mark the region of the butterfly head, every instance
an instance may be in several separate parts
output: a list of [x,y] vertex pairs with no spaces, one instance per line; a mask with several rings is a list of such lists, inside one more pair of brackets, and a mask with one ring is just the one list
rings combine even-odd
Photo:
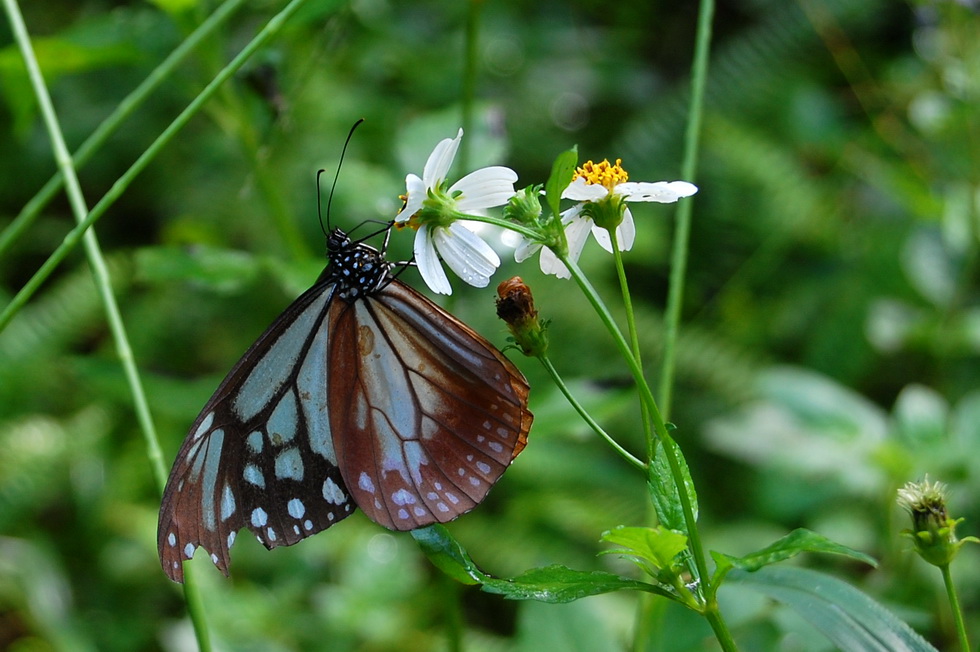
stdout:
[[341,229],[332,229],[327,241],[327,253],[329,261],[328,272],[331,278],[337,285],[337,291],[340,298],[350,302],[379,290],[390,282],[392,264],[385,259],[383,253],[377,249],[362,242],[354,241]]

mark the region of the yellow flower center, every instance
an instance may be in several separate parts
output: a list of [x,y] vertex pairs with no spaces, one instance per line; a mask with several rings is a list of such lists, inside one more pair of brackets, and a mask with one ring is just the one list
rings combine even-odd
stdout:
[[628,181],[628,173],[621,167],[621,159],[616,159],[616,164],[610,164],[606,158],[603,161],[597,164],[590,160],[586,162],[581,166],[577,168],[573,177],[573,181],[578,178],[584,178],[589,185],[601,185],[611,192],[619,184]]
[[[401,222],[395,222],[394,226],[398,231],[406,228],[411,228],[417,231],[421,224],[418,213],[416,213],[409,218],[409,220]],[[402,203],[402,209],[404,209],[408,198],[407,194],[403,194],[398,196]]]

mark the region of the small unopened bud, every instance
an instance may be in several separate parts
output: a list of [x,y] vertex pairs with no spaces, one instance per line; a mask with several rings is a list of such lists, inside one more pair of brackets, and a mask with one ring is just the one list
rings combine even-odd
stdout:
[[541,186],[530,186],[513,195],[505,206],[503,212],[505,219],[510,219],[523,224],[535,224],[542,211],[539,198]]
[[498,297],[496,303],[497,315],[506,322],[515,342],[526,356],[539,357],[547,353],[548,341],[545,325],[540,322],[530,289],[520,277],[514,277],[499,284],[497,289]]
[[897,503],[910,514],[914,528],[902,532],[913,539],[916,551],[925,561],[939,567],[948,566],[955,556],[959,548],[967,541],[978,541],[973,536],[960,540],[956,537],[955,528],[963,519],[953,519],[949,517],[946,505],[948,497],[946,485],[940,482],[930,482],[927,477],[919,483],[908,482],[898,492]]

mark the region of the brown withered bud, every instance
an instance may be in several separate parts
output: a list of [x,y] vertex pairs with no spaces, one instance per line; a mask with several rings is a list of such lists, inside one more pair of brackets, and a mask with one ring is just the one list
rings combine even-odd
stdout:
[[540,357],[546,353],[548,346],[546,328],[539,320],[530,289],[520,277],[514,277],[500,283],[497,288],[498,298],[496,302],[497,315],[506,322],[515,342],[521,349],[524,354],[533,357]]

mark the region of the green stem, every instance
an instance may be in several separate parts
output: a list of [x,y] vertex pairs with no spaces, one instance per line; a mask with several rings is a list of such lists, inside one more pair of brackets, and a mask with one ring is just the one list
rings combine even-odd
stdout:
[[159,152],[189,121],[213,95],[221,85],[234,75],[251,56],[282,28],[286,20],[304,4],[307,0],[292,0],[283,10],[273,17],[248,45],[228,64],[143,153],[131,167],[118,179],[104,196],[89,212],[86,218],[66,235],[62,243],[49,257],[0,314],[0,332],[9,322],[80,241],[84,232],[101,217],[126,189],[133,180],[156,156]]
[[723,650],[727,652],[736,652],[738,648],[730,631],[718,607],[717,601],[712,597],[707,603],[703,612]]
[[587,424],[603,439],[626,461],[640,471],[646,471],[646,464],[627,451],[607,433],[591,416],[584,407],[575,398],[548,357],[545,355],[538,358],[566,399]]
[[[661,401],[665,416],[669,418],[672,401],[676,359],[676,348],[686,272],[693,201],[678,202],[674,239],[672,247],[672,259],[668,298],[665,319],[664,354],[660,383]],[[688,115],[683,162],[681,168],[681,178],[694,182],[697,166],[699,137],[701,129],[710,44],[712,31],[711,25],[714,11],[714,0],[700,0],[699,16],[694,59],[692,65],[692,79],[691,100]]]
[[[121,123],[133,113],[170,75],[203,40],[217,30],[246,0],[226,0],[158,66],[128,95],[124,98],[112,112],[79,147],[71,156],[76,170],[80,169],[117,129]],[[34,221],[48,203],[63,186],[64,178],[59,170],[48,181],[34,197],[28,201],[17,216],[0,235],[0,257],[4,254]]]
[[940,567],[940,568],[954,620],[955,625],[961,650],[967,652],[971,650],[969,643],[962,611],[952,578],[949,564]]
[[579,286],[609,332],[627,365],[639,390],[641,400],[646,404],[652,418],[655,432],[664,444],[663,449],[676,487],[684,516],[691,549],[702,586],[706,595],[711,594],[706,560],[698,531],[691,497],[687,490],[681,463],[672,445],[668,445],[672,440],[665,423],[640,366],[608,310],[595,290],[576,263],[570,260],[568,256],[555,252],[557,257],[569,270],[573,278]]
[[[642,367],[642,358],[636,325],[635,314],[629,289],[616,229],[608,229],[613,252],[614,260],[621,291],[632,351],[637,363]],[[650,413],[645,403],[640,401],[641,415],[647,452],[647,459],[648,463],[653,459],[655,448],[655,439],[652,427]]]
[[[465,42],[463,80],[461,98],[461,125],[465,133],[471,133],[473,122],[478,54],[477,50],[480,16],[483,0],[470,0],[468,4],[465,33]],[[469,170],[470,152],[470,139],[464,138],[460,145],[457,161],[458,169]]]
[[455,219],[482,222],[514,231],[531,239],[540,241],[542,236],[540,231],[527,227],[516,222],[490,216],[482,216],[466,214],[457,212],[453,215]]
[[[148,457],[161,494],[166,481],[166,471],[160,446],[146,396],[119,307],[113,294],[110,275],[94,229],[84,232],[84,246],[97,289],[103,302],[108,322],[129,387],[137,416],[143,434]],[[52,102],[46,86],[25,25],[16,0],[3,0],[14,35],[22,54],[31,84],[51,140],[52,150],[63,179],[71,208],[76,220],[81,223],[88,211],[81,187]],[[203,608],[190,609],[199,648],[206,651],[211,649],[210,638]],[[189,604],[201,605],[200,588],[191,581],[184,588]]]

